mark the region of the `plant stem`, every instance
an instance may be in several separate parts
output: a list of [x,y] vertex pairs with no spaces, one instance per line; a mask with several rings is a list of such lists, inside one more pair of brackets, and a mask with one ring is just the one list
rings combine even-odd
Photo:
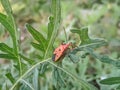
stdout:
[[52,59],[50,58],[47,59],[37,63],[34,65],[29,69],[21,76],[20,76],[18,80],[17,78],[17,80],[13,85],[10,90],[13,90],[17,84],[18,84],[21,79],[22,81],[22,77],[23,78],[31,71],[40,64],[48,61]]

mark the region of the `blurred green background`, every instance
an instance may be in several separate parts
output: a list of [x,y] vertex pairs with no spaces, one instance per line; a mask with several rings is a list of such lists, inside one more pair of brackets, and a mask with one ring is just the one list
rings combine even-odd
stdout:
[[[63,41],[65,41],[65,36],[64,31],[62,27],[65,27],[67,34],[70,40],[71,38],[76,42],[76,46],[78,44],[77,42],[80,38],[75,34],[70,33],[70,28],[80,28],[84,26],[88,26],[89,28],[89,36],[92,38],[103,38],[107,40],[109,44],[96,50],[98,52],[102,54],[108,55],[110,57],[116,59],[120,59],[120,0],[61,0],[61,15],[62,17],[61,28],[58,35],[54,45],[56,47]],[[48,18],[50,15],[50,0],[10,0],[12,7],[14,15],[18,28],[20,36],[20,44],[22,48],[21,52],[25,55],[30,57],[33,58],[35,57],[34,54],[39,52],[32,47],[31,48],[30,42],[34,40],[33,39],[27,31],[24,24],[28,23],[30,24],[38,30],[46,37],[47,30]],[[99,61],[91,57],[85,59],[85,61],[81,60],[78,64],[66,63],[67,61],[64,60],[63,64],[69,64],[71,65],[67,65],[67,69],[71,69],[71,72],[75,73],[79,75],[81,77],[89,82],[90,82],[97,86],[96,83],[97,82],[101,79],[102,79],[113,76],[120,76],[120,70],[115,67],[111,65],[102,63]],[[0,86],[5,84],[2,83],[5,82],[9,82],[4,75],[9,68],[10,65],[9,60],[4,59],[0,59]],[[4,30],[4,28],[0,23],[0,42],[4,42],[9,45],[12,46],[11,39],[8,32]],[[115,85],[110,86],[108,85],[101,85],[101,90],[114,90]],[[0,4],[0,12],[4,13],[4,10]],[[78,73],[76,73],[77,71],[74,70],[79,70],[78,71]],[[73,89],[71,90],[75,90],[77,89]]]

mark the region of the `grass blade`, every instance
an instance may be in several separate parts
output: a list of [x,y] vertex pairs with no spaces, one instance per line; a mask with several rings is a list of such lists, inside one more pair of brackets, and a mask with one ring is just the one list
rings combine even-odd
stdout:
[[35,48],[39,50],[44,51],[44,47],[40,44],[34,43],[32,41],[31,45]]
[[112,78],[108,78],[100,81],[101,84],[111,85],[114,84],[120,84],[120,77],[110,77]]

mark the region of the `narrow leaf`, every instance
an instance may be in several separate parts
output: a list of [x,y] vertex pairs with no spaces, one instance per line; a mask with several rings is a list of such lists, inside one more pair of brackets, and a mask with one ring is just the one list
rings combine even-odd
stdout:
[[71,29],[72,34],[73,33],[75,33],[79,34],[81,42],[81,45],[87,44],[91,43],[91,40],[88,35],[88,27],[83,27],[85,28],[77,29]]
[[11,82],[12,84],[13,82],[14,84],[15,80],[11,73],[7,73],[6,76]]
[[12,11],[12,9],[10,5],[9,0],[1,0],[1,2],[4,8],[8,15],[10,15]]
[[[53,17],[54,17],[56,22],[59,22],[60,22],[61,18],[61,11],[60,0],[51,0],[51,10]],[[55,22],[54,23],[55,25]],[[57,23],[57,24],[58,24],[59,23]]]
[[0,50],[9,54],[13,54],[13,49],[9,47],[9,46],[4,43],[0,43]]
[[76,55],[70,53],[68,56],[73,63],[77,63],[79,61],[79,57]]
[[114,84],[120,84],[120,77],[110,77],[112,78],[108,78],[100,81],[101,84],[111,85]]
[[40,74],[43,74],[47,68],[48,64],[46,61],[45,63],[41,64],[40,67]]
[[31,25],[27,24],[26,26],[28,30],[34,38],[36,40],[43,46],[41,47],[45,47],[43,49],[45,50],[47,40],[46,42],[46,40],[41,33],[34,29]]
[[1,0],[1,2],[8,16],[7,20],[8,20],[11,25],[12,27],[13,25],[14,30],[16,30],[16,26],[12,12],[12,10],[9,0]]
[[31,64],[35,63],[35,61],[24,56],[25,55],[19,54],[21,58],[22,58],[26,61]]
[[88,34],[88,27],[84,27],[80,29],[71,29],[72,34],[73,33],[75,33],[79,34],[79,35],[81,42],[80,46],[83,46],[84,45],[88,47],[96,48],[107,44],[107,42],[105,40],[101,39],[91,39]]
[[94,53],[94,51],[90,48],[86,48],[85,50],[90,54],[92,54],[90,55],[97,59],[101,61],[102,62],[106,63],[111,64],[119,68],[120,68],[120,61],[118,60],[116,60],[112,59],[105,55],[100,55],[96,53]]
[[37,55],[39,54],[35,55],[35,57],[36,57],[40,60],[44,59],[43,58],[43,56],[41,55]]
[[51,15],[49,18],[48,28],[48,32],[47,39],[49,41],[51,37],[52,33],[54,29],[54,19]]
[[44,51],[43,47],[44,48],[41,44],[33,43],[34,42],[31,43],[33,47],[39,50]]
[[0,19],[1,20],[3,20],[1,22],[4,26],[9,32],[11,36],[13,41],[14,52],[17,56],[18,54],[18,46],[17,35],[18,37],[17,33],[17,29],[16,25],[12,12],[12,10],[9,0],[1,0],[1,2],[7,14],[7,17],[2,19]]
[[13,40],[15,39],[14,29],[13,28],[10,23],[7,19],[8,17],[5,15],[1,13],[0,14],[0,22],[9,32]]
[[48,28],[49,36],[48,37],[50,38],[47,43],[47,47],[45,53],[44,59],[46,59],[50,54],[51,53],[52,55],[51,51],[50,51],[54,43],[55,39],[57,35],[60,24],[61,16],[61,11],[60,0],[51,0],[51,4],[52,8],[51,6],[52,17],[49,18],[50,22],[49,21]]
[[92,43],[78,46],[79,47],[74,48],[72,52],[70,53],[75,54],[80,51],[84,51],[84,49],[89,48],[94,49],[108,44],[107,43],[105,40],[101,39],[94,39]]
[[116,90],[120,90],[120,84],[116,89]]
[[0,58],[11,59],[16,60],[18,58],[10,54],[0,54]]
[[[53,77],[56,83],[56,87],[63,87],[65,86],[65,82],[62,77],[61,72],[60,70],[55,67],[54,66]],[[58,85],[59,86],[57,86],[57,85]]]

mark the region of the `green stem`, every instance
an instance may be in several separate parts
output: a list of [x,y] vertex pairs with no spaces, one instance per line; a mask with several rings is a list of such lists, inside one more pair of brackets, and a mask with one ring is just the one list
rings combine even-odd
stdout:
[[14,30],[15,38],[14,40],[13,38],[13,42],[14,52],[18,58],[18,62],[20,74],[21,77],[22,73],[22,68],[21,63],[21,59],[19,55],[19,48],[18,44],[19,46],[18,41],[18,33],[15,21],[13,15],[11,13],[10,18],[11,16],[11,22],[12,20]]
[[52,34],[50,39],[48,43],[48,45],[45,52],[44,59],[46,59],[47,58],[49,54],[49,50],[50,50],[55,40],[55,38],[57,34],[59,28],[60,22],[60,14],[61,16],[60,9],[60,0],[51,0],[52,4],[50,5],[53,6],[52,11],[54,19],[54,25]]
[[[22,75],[22,73],[21,62],[20,57],[18,53],[19,53],[19,49],[18,45],[19,45],[17,40],[18,40],[17,26],[14,19],[11,6],[10,4],[10,0],[0,0],[0,1],[2,4],[2,5],[5,10],[7,15],[6,14],[7,18],[6,20],[8,20],[10,25],[12,28],[12,30],[10,27],[11,30],[7,30],[10,32],[12,38],[14,51],[14,55],[18,58],[17,61],[18,59],[18,63],[20,75]],[[10,31],[11,31],[13,32],[11,33]]]
[[15,87],[19,82],[19,81],[23,80],[21,79],[23,78],[31,71],[40,64],[48,61],[52,59],[50,58],[47,59],[42,61],[37,63],[37,64],[34,65],[21,76],[19,78],[13,85],[10,89],[11,90],[13,90]]

